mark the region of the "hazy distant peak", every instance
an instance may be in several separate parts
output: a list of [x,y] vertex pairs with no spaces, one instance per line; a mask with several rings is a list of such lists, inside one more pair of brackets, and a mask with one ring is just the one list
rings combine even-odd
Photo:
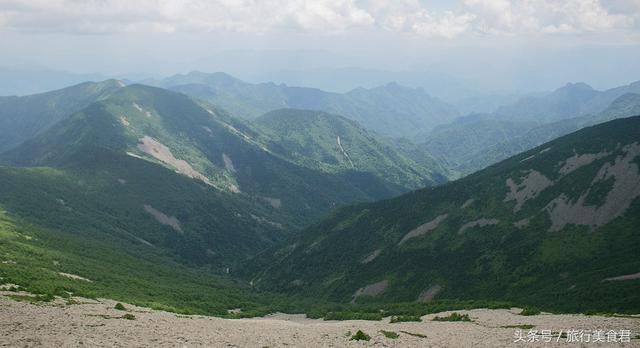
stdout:
[[594,91],[594,89],[589,85],[583,82],[572,83],[570,82],[564,86],[557,90],[574,90],[579,91],[577,90],[590,91]]

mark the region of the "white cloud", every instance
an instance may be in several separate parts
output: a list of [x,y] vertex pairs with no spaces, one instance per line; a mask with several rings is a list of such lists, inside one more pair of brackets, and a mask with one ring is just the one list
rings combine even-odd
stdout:
[[228,32],[263,33],[279,31],[344,33],[355,28],[376,29],[434,37],[453,38],[465,35],[492,35],[583,34],[622,31],[637,31],[640,24],[640,6],[637,0],[453,0],[449,10],[436,12],[417,0],[170,0],[0,0],[0,31],[86,33],[135,32]]
[[480,32],[509,35],[527,33],[582,33],[603,32],[631,28],[634,20],[631,14],[612,14],[596,0],[525,0],[519,1],[497,0],[465,0],[465,5],[468,10],[478,14],[478,19],[474,26]]

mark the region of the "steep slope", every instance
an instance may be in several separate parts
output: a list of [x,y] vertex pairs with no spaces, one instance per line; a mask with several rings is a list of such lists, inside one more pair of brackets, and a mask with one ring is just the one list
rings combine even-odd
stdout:
[[220,106],[234,115],[249,119],[253,119],[267,112],[283,108],[291,108],[317,110],[338,114],[356,121],[363,126],[384,135],[398,137],[410,137],[429,130],[436,125],[453,120],[458,115],[454,108],[443,102],[428,95],[424,90],[403,87],[393,83],[370,89],[359,88],[343,94],[328,92],[312,88],[292,87],[270,83],[252,84],[241,81],[222,73],[207,74],[198,72],[193,72],[185,75],[177,75],[154,83],[159,86],[175,90]]
[[284,245],[260,256],[247,269],[254,272],[253,282],[259,288],[306,294],[342,301],[428,301],[434,298],[485,299],[504,299],[545,308],[581,311],[594,310],[637,312],[640,308],[639,285],[640,253],[640,117],[632,117],[590,127],[550,142],[447,185],[416,191],[394,199],[343,208]]
[[21,97],[14,96],[0,97],[0,153],[5,151],[41,133],[64,118],[97,100],[104,98],[124,85],[116,80],[109,80],[98,83],[88,82],[54,91]]
[[268,134],[270,140],[267,146],[270,150],[306,167],[332,173],[356,172],[355,171],[372,173],[381,178],[408,189],[414,189],[445,182],[447,173],[439,164],[425,153],[422,162],[418,163],[402,152],[402,148],[373,133],[362,128],[355,122],[340,116],[317,111],[290,109],[280,109],[266,114],[256,119],[255,124]]

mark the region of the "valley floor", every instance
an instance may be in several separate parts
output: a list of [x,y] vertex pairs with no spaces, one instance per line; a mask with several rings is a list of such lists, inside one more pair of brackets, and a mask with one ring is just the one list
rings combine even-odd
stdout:
[[[569,346],[640,347],[640,317],[615,317],[545,314],[534,316],[522,316],[515,314],[518,310],[493,310],[481,309],[459,312],[468,314],[474,322],[435,322],[430,320],[436,315],[426,315],[420,323],[389,323],[388,319],[381,321],[327,321],[307,319],[302,315],[277,314],[263,318],[245,319],[227,319],[199,316],[187,316],[126,305],[127,311],[115,310],[115,301],[102,299],[94,300],[75,298],[76,304],[68,304],[60,299],[48,303],[35,305],[27,302],[19,302],[7,297],[10,293],[3,291],[0,300],[0,346],[5,347],[283,347],[470,347]],[[603,343],[586,343],[586,336],[582,336],[582,342],[568,343],[569,336],[558,338],[560,330],[604,330]],[[538,343],[514,342],[519,332],[526,341],[529,330],[553,330],[552,343],[545,343],[543,336]],[[607,342],[607,333],[610,329],[626,335],[622,330],[629,330],[630,343]],[[360,330],[372,336],[370,341],[351,341],[349,336]],[[385,337],[381,330],[397,332],[400,336],[395,339]],[[135,320],[127,320],[120,318],[126,313],[135,315]],[[513,325],[535,325],[530,329],[513,327]]]

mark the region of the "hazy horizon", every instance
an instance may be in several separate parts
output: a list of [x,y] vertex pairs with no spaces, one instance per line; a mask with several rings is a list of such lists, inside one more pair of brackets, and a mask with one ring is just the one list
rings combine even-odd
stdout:
[[208,72],[222,71],[251,82],[269,81],[341,91],[361,86],[369,87],[403,77],[406,85],[443,84],[444,88],[467,89],[469,94],[524,93],[553,90],[569,82],[584,82],[597,89],[605,89],[640,80],[640,3],[634,0],[566,1],[534,0],[519,2],[502,0],[418,1],[343,0],[337,1],[285,1],[273,0],[256,3],[249,1],[138,1],[134,3],[119,0],[76,2],[69,0],[43,1],[18,1],[0,0],[0,43],[4,48],[0,67],[29,71],[41,69],[99,76],[118,76],[136,79],[165,76],[197,70]]

